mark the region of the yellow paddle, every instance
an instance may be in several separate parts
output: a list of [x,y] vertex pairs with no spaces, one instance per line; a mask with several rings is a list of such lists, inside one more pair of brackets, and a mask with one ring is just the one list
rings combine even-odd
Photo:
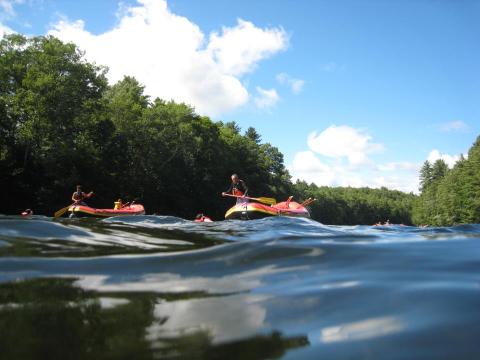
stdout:
[[59,210],[54,213],[54,218],[57,218],[62,216],[69,208],[70,207],[73,205],[74,205],[74,203],[72,204],[67,206]]
[[255,198],[251,197],[234,195],[232,194],[222,193],[222,196],[228,196],[238,198],[242,198],[257,201],[265,204],[272,205],[276,204],[277,203],[276,199],[272,198],[263,197]]

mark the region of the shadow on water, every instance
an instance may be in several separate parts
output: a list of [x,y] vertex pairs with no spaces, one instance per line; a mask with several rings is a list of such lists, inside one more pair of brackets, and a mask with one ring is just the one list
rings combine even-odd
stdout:
[[159,358],[174,359],[253,359],[280,358],[290,349],[306,346],[309,342],[307,336],[284,336],[278,331],[236,339],[226,339],[219,341],[209,328],[199,328],[173,332],[168,329],[170,314],[158,314],[156,307],[163,303],[206,299],[212,296],[201,292],[191,292],[171,294],[164,294],[144,292],[134,293],[113,292],[100,294],[75,286],[76,279],[62,278],[44,278],[0,284],[0,347],[3,359],[122,359],[155,359]]

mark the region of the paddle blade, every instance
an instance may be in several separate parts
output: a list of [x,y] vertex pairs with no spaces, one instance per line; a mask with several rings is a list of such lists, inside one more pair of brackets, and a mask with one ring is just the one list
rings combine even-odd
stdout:
[[256,198],[254,199],[265,204],[271,205],[275,205],[277,203],[276,199],[272,198],[260,197],[261,198]]
[[71,205],[67,206],[59,210],[54,213],[54,218],[56,218],[60,217],[65,214],[65,213]]

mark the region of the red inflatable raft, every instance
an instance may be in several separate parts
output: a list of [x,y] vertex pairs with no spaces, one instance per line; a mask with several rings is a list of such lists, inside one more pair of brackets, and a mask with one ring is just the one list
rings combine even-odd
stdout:
[[87,216],[94,217],[110,217],[115,216],[138,215],[144,215],[145,211],[143,205],[139,204],[132,204],[124,207],[120,209],[98,209],[90,207],[86,205],[73,205],[69,207],[68,211],[71,217],[83,217]]
[[287,201],[272,205],[267,205],[255,202],[248,202],[237,204],[228,210],[225,215],[225,219],[240,219],[244,220],[257,219],[272,216],[280,216],[303,217],[310,217],[310,214],[305,206],[296,202],[287,200]]

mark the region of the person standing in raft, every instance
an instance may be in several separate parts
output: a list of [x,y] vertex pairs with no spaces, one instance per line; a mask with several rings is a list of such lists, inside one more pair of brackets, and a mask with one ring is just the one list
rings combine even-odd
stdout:
[[[233,195],[243,197],[247,196],[248,190],[248,188],[243,180],[239,179],[238,175],[234,173],[231,177],[231,182],[232,180],[230,187],[227,191],[222,193],[222,196],[226,196],[225,195],[230,193]],[[248,202],[248,200],[243,198],[237,198],[237,203],[241,203]]]
[[92,191],[89,193],[88,194],[83,192],[82,189],[81,185],[77,185],[76,190],[73,194],[72,197],[72,201],[74,201],[74,205],[87,205],[84,201],[84,200],[89,198],[93,195],[93,191]]

